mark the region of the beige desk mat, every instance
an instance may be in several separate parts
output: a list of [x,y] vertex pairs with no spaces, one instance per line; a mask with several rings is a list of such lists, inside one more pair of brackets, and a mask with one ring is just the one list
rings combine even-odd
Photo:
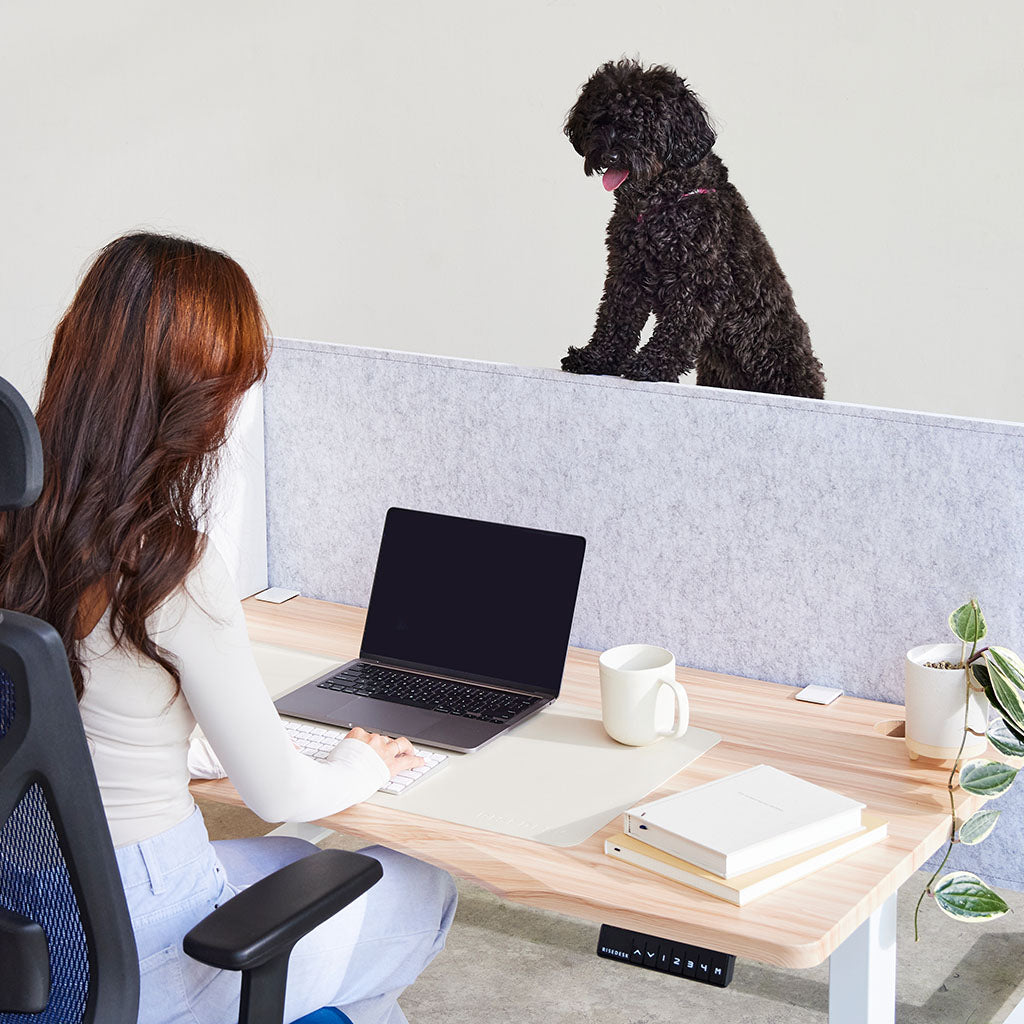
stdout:
[[[716,733],[692,727],[680,739],[664,739],[647,747],[626,747],[611,740],[604,732],[598,711],[559,702],[472,755],[452,754],[448,766],[403,795],[375,794],[369,802],[434,818],[563,847],[576,846],[721,741]],[[261,643],[253,647],[269,690],[275,697],[314,677],[338,662]]]
[[597,711],[558,703],[473,754],[456,756],[449,766],[401,796],[375,795],[369,802],[395,806],[422,815],[562,847],[578,845],[720,741],[718,734],[692,727],[680,739],[664,739],[647,747],[632,748],[616,743],[605,734]]
[[254,641],[252,648],[259,671],[272,698],[276,699],[323,674],[329,669],[342,663],[338,658],[328,658],[305,651]]

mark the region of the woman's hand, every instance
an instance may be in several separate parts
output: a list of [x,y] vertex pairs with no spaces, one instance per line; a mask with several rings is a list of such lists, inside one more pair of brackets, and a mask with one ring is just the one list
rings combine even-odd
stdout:
[[352,727],[345,738],[352,739],[367,743],[384,761],[392,777],[404,770],[421,766],[425,763],[423,758],[415,754],[411,742],[403,737],[393,739],[383,735],[370,733],[359,727]]

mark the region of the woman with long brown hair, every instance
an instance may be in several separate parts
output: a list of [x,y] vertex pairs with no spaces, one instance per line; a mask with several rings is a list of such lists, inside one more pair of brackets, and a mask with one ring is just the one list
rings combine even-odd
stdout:
[[[135,930],[141,973],[140,1023],[227,1024],[237,1020],[238,977],[187,960],[180,940],[193,925],[239,889],[314,849],[302,841],[270,837],[211,843],[188,788],[188,743],[197,723],[248,805],[267,820],[313,820],[363,800],[395,773],[418,763],[408,742],[352,730],[323,763],[304,757],[289,742],[254,663],[232,578],[201,528],[216,458],[241,398],[265,374],[269,352],[266,321],[247,275],[231,258],[189,240],[137,233],[111,242],[99,253],[58,326],[37,415],[46,464],[42,496],[30,509],[0,513],[0,604],[53,623],[63,639]],[[296,945],[289,965],[287,1021],[325,1005],[338,1006],[357,1024],[405,1022],[396,997],[441,948],[455,909],[454,886],[444,871],[376,846],[365,852],[384,863],[384,878],[369,893]]]

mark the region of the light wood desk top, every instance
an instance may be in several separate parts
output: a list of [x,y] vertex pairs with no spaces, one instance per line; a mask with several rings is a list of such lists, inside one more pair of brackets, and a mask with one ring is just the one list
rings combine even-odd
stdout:
[[[793,700],[797,689],[680,667],[676,675],[689,691],[692,724],[719,733],[723,741],[650,796],[686,789],[758,763],[767,763],[860,800],[890,823],[887,840],[741,909],[604,856],[604,838],[622,829],[619,816],[580,846],[564,849],[414,815],[400,809],[363,804],[322,820],[325,826],[402,850],[480,884],[510,900],[787,967],[811,967],[823,961],[947,839],[949,825],[948,770],[908,760],[903,739],[875,728],[878,724],[902,718],[902,707],[845,696],[825,707]],[[251,639],[346,660],[357,655],[365,611],[298,597],[281,606],[248,600],[244,603]],[[562,696],[573,703],[599,707],[597,653],[570,648]],[[240,805],[241,801],[228,780],[193,783],[196,795]],[[980,801],[958,790],[960,814],[969,813]]]

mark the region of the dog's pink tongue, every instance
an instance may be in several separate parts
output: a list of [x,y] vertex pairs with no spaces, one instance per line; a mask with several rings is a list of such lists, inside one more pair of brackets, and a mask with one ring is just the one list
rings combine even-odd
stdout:
[[628,177],[630,173],[626,170],[609,170],[604,173],[602,180],[604,189],[610,192],[618,188]]

